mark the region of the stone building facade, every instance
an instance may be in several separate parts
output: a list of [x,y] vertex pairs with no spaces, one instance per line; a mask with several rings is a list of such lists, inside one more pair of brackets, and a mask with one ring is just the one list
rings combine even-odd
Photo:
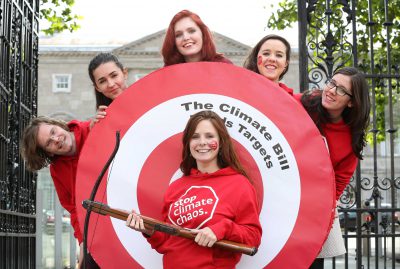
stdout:
[[[94,89],[88,75],[87,67],[91,59],[99,52],[109,51],[117,55],[121,61],[128,70],[128,83],[133,83],[142,77],[164,66],[160,52],[165,33],[165,29],[127,44],[119,47],[103,47],[94,45],[90,46],[68,46],[48,45],[40,47],[39,66],[39,101],[38,114],[43,115],[60,118],[66,120],[75,119],[84,120],[93,116],[95,112],[95,104]],[[222,53],[233,62],[236,66],[242,66],[245,59],[251,49],[251,47],[218,33],[214,33],[217,51]],[[285,77],[284,82],[290,86],[296,89],[298,88],[298,63],[297,50],[292,53],[291,65],[288,73]]]

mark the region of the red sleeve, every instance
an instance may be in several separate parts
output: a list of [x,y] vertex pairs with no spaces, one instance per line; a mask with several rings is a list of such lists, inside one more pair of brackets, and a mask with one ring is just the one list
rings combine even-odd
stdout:
[[300,104],[301,102],[301,98],[303,94],[301,93],[294,93],[293,96]]
[[358,159],[357,158],[352,152],[351,154],[349,154],[343,159],[338,163],[335,165],[334,169],[335,173],[336,193],[336,200],[338,200],[346,187],[349,183],[352,176],[356,168]]
[[[165,246],[164,243],[168,240],[171,235],[162,232],[156,231],[150,237],[146,236],[145,236],[153,249],[162,254],[166,251],[165,250],[163,246]],[[164,222],[166,222],[169,208],[167,207],[165,202],[165,198],[168,192],[165,194],[164,201],[164,205],[162,211],[162,217]]]
[[[62,173],[56,173],[54,168],[50,164],[50,171],[57,194],[61,204],[63,208],[64,208],[70,213],[71,223],[72,226],[74,230],[74,237],[79,241],[79,245],[83,240],[83,236],[79,227],[78,218],[76,210],[75,201],[74,197],[75,193],[71,194],[64,186],[65,185],[61,184],[61,178],[57,176]],[[66,178],[64,173],[62,178]]]
[[87,120],[89,121],[81,122],[80,123],[81,128],[84,138],[85,141],[90,131],[90,126],[91,120]]
[[78,240],[79,244],[83,242],[83,235],[80,229],[79,225],[78,218],[76,210],[76,209],[75,205],[73,209],[71,207],[71,211],[70,211],[67,209],[70,213],[71,217],[71,224],[74,230],[74,237]]
[[[70,214],[71,224],[74,230],[74,237],[81,243],[83,239],[83,236],[79,226],[78,217],[75,202],[75,181],[78,159],[71,159],[68,157],[59,156],[50,166],[50,172],[58,197],[63,208],[67,210]],[[79,154],[88,135],[90,130],[90,120],[84,122],[73,120],[68,123],[68,126],[74,134],[78,153]]]
[[238,189],[243,190],[241,194],[235,198],[236,203],[236,215],[235,220],[225,219],[208,227],[213,230],[218,240],[225,239],[258,247],[261,241],[262,229],[259,220],[258,206],[256,192],[250,183],[241,185]]
[[171,235],[162,232],[156,231],[155,230],[154,234],[149,237],[147,236],[145,236],[153,249],[154,249],[161,254],[164,254],[165,252],[163,246],[165,242],[169,237]]

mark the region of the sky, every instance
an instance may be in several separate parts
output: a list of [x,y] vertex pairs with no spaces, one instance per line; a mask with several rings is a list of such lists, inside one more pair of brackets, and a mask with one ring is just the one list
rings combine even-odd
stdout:
[[84,17],[79,22],[81,29],[73,33],[65,32],[52,37],[41,36],[41,44],[54,44],[67,45],[82,44],[105,45],[116,45],[128,43],[166,28],[174,15],[182,9],[188,9],[198,14],[210,29],[247,45],[253,46],[264,36],[271,33],[280,34],[287,38],[293,47],[298,47],[297,40],[297,29],[288,29],[283,32],[267,29],[267,21],[272,11],[271,4],[277,4],[278,0],[249,0],[245,1],[231,0],[114,0],[76,0],[72,11]]

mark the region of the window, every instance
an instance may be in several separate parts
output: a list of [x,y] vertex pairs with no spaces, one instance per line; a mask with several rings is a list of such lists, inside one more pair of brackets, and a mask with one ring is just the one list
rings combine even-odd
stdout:
[[52,84],[53,84],[52,88],[53,92],[57,93],[58,92],[62,92],[69,93],[71,90],[71,83],[72,75],[70,74],[53,74],[52,77]]

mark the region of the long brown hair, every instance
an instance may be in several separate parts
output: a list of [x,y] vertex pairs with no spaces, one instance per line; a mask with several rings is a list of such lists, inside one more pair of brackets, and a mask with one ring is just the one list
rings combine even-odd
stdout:
[[21,155],[25,161],[27,166],[27,169],[31,171],[36,171],[41,169],[51,163],[51,158],[41,146],[37,142],[38,131],[41,124],[54,125],[58,126],[68,131],[70,131],[67,125],[67,123],[61,120],[40,116],[32,119],[28,125],[24,130],[21,140]]
[[241,164],[234,149],[234,147],[230,136],[227,130],[223,120],[213,111],[205,110],[206,111],[201,111],[191,116],[187,124],[183,133],[182,144],[183,142],[182,161],[180,167],[184,175],[189,175],[192,168],[197,168],[196,160],[191,156],[190,151],[190,141],[199,123],[204,120],[209,120],[217,131],[220,139],[220,146],[218,155],[217,159],[217,163],[219,168],[224,168],[229,166],[239,173],[249,178],[245,170]]
[[258,69],[257,60],[257,56],[263,44],[268,40],[278,40],[282,42],[285,45],[286,49],[286,60],[288,63],[285,70],[280,74],[279,79],[280,81],[284,76],[287,72],[288,72],[290,59],[291,51],[291,47],[289,42],[284,38],[278,35],[271,34],[262,38],[251,51],[247,58],[246,59],[243,65],[243,67],[256,73],[260,74]]
[[182,10],[175,15],[172,19],[166,32],[166,36],[165,37],[162,48],[161,53],[163,57],[165,66],[173,65],[180,63],[185,63],[185,60],[183,56],[178,50],[176,46],[175,35],[175,24],[180,20],[187,17],[191,18],[195,22],[202,32],[202,36],[203,42],[201,51],[202,61],[213,61],[223,58],[222,54],[217,53],[213,38],[211,33],[209,29],[200,18],[197,14],[192,12],[188,10]]
[[[333,75],[340,74],[351,77],[351,85],[352,95],[351,99],[352,103],[352,107],[346,107],[342,113],[342,117],[345,123],[350,127],[352,140],[352,148],[355,155],[360,159],[362,159],[362,150],[366,144],[366,131],[369,125],[370,101],[368,87],[364,74],[352,67],[345,67],[336,71]],[[312,90],[304,93],[301,99],[302,104],[313,119],[322,134],[322,125],[330,122],[329,114],[322,105],[322,91],[318,90]]]

